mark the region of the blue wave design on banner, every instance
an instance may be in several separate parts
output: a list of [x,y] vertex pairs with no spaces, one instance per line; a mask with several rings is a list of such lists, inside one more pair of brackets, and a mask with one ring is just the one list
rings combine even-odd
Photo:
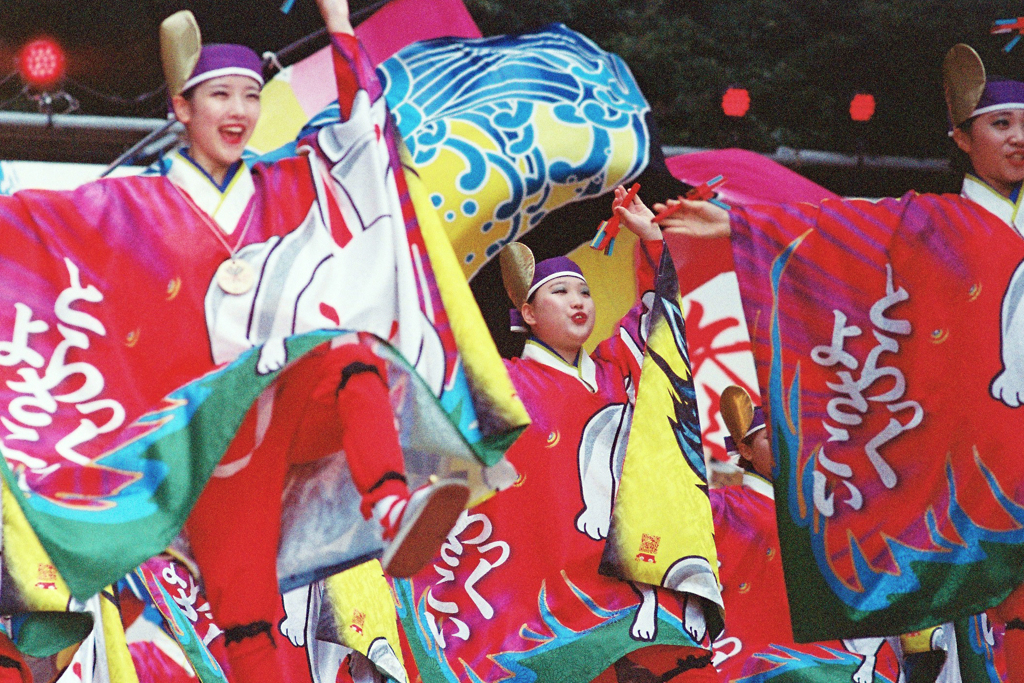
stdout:
[[[544,199],[526,206],[523,201],[552,184],[586,184],[575,200],[601,195],[612,154],[611,135],[618,131],[631,131],[637,141],[637,154],[626,174],[629,179],[639,174],[648,164],[650,137],[645,120],[649,107],[626,64],[616,55],[605,52],[592,41],[561,24],[552,24],[536,34],[475,39],[437,39],[408,46],[378,67],[386,99],[416,166],[428,165],[444,149],[464,157],[468,170],[458,178],[459,190],[471,195],[484,185],[489,167],[497,166],[509,186],[510,199],[500,207],[495,217],[504,221],[521,214],[514,230],[504,241],[514,240],[524,221],[531,227],[542,219]],[[579,164],[546,157],[538,142],[537,105],[554,105],[551,110],[559,122],[592,130],[589,152]],[[485,133],[499,152],[482,150],[454,137],[450,129],[455,121],[467,122]]]

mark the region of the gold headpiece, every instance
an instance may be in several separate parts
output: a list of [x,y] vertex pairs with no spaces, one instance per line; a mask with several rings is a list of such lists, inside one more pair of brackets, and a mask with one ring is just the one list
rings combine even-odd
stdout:
[[728,431],[734,442],[738,445],[746,437],[754,418],[754,407],[750,396],[744,388],[734,385],[730,385],[721,393],[720,411]]
[[181,10],[167,17],[160,25],[160,39],[161,59],[170,97],[181,94],[184,85],[193,72],[198,62],[202,46],[200,30],[193,14],[187,10]]
[[530,287],[534,277],[535,267],[535,260],[532,251],[524,244],[517,242],[511,242],[504,247],[500,253],[499,258],[502,279],[506,290],[515,308],[520,309],[527,300]]
[[944,94],[952,123],[955,128],[968,120],[976,109],[986,84],[986,75],[984,66],[980,57],[974,49],[967,45],[961,43],[952,47],[948,52],[943,63],[943,80]]

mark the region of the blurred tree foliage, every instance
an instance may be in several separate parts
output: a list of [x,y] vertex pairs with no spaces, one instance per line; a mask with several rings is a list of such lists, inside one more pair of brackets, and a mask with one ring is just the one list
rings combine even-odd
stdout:
[[[973,45],[982,56],[990,73],[1024,78],[1024,42],[1007,55],[1001,50],[1011,36],[988,34],[994,20],[1018,16],[1024,6],[1009,0],[717,0],[713,2],[669,0],[465,0],[484,35],[529,32],[551,22],[563,22],[626,60],[653,108],[664,145],[737,146],[768,152],[779,146],[926,157],[946,156],[951,146],[944,133],[947,123],[941,88],[941,61],[947,49],[958,41]],[[736,122],[726,118],[720,109],[721,95],[730,84],[748,88],[752,102],[748,116]],[[868,123],[851,122],[848,109],[854,93],[871,92],[877,100],[876,116]]]

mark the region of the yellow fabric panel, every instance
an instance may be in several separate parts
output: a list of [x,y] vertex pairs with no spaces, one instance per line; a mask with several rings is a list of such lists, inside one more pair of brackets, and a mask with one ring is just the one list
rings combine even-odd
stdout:
[[346,646],[363,654],[367,653],[372,642],[379,638],[385,638],[391,646],[403,667],[405,666],[399,641],[395,600],[378,560],[372,560],[330,577],[325,581],[326,597],[330,604],[334,614],[340,642]]
[[261,94],[262,112],[247,147],[261,154],[269,152],[283,145],[293,141],[309,117],[302,108],[289,83],[284,78],[276,77],[266,84]]
[[78,644],[67,648],[61,651],[55,656],[54,663],[55,666],[58,671],[67,668],[71,663],[81,644]]
[[[405,176],[434,274],[460,352],[463,365],[478,412],[498,417],[507,427],[524,427],[530,423],[526,409],[516,395],[513,386],[447,236],[430,201],[424,184],[416,174],[406,172]],[[403,164],[408,162],[406,150],[403,145]]]
[[[592,249],[587,242],[569,253],[568,257],[580,266],[590,286],[597,313],[595,329],[585,344],[586,351],[590,354],[599,343],[616,333],[619,321],[631,309],[637,298],[634,259],[637,237],[627,229],[623,228],[617,237],[612,255],[606,256],[601,250]],[[611,215],[611,194],[608,198],[609,218]],[[594,226],[595,235],[598,229]]]
[[[613,514],[613,534],[608,537],[629,579],[653,585],[663,585],[666,573],[680,558],[702,557],[718,579],[718,565],[713,533],[713,519],[707,495],[699,487],[704,484],[680,454],[680,448],[669,419],[674,413],[672,396],[675,392],[668,378],[647,353],[644,360],[626,456]],[[690,370],[679,353],[669,326],[662,321],[652,331],[647,347],[661,355],[679,377],[686,379]]]
[[901,648],[904,654],[914,654],[928,652],[933,650],[932,639],[936,631],[940,627],[931,627],[931,628],[900,635]]
[[20,506],[7,486],[6,481],[0,480],[2,487],[3,556],[6,568],[16,585],[16,589],[29,612],[66,612],[70,596],[69,590],[30,526]]
[[[120,683],[139,683],[139,679],[127,645],[124,627],[119,609],[110,601],[101,597],[100,607],[108,669],[110,673],[110,681]],[[108,591],[113,591],[113,587],[108,587]]]

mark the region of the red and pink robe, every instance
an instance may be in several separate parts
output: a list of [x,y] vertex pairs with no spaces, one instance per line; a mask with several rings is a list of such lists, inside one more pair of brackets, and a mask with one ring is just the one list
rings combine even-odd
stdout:
[[[576,363],[570,365],[536,339],[527,340],[522,357],[505,361],[513,384],[533,421],[506,456],[521,475],[515,485],[465,512],[436,560],[409,583],[398,582],[398,590],[411,592],[403,602],[417,605],[416,616],[423,656],[417,659],[421,674],[438,665],[447,677],[463,681],[541,680],[550,681],[592,681],[624,657],[663,673],[680,667],[680,673],[711,658],[705,642],[695,642],[685,628],[683,595],[607,577],[598,572],[609,524],[610,505],[626,444],[622,418],[631,412],[645,345],[645,293],[652,293],[662,242],[643,242],[637,270],[639,300],[620,323],[615,335],[599,344],[591,356],[581,351]],[[701,671],[718,680],[710,666]]]

